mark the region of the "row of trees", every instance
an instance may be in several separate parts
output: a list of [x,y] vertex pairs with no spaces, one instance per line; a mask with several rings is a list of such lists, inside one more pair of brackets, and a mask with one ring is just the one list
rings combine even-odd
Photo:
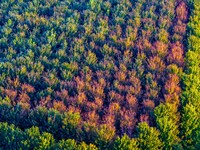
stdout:
[[184,74],[183,75],[183,84],[184,84],[182,96],[182,105],[183,107],[182,109],[181,122],[182,120],[181,127],[183,141],[183,144],[189,149],[199,149],[200,147],[200,113],[199,109],[200,105],[199,101],[200,93],[200,60],[199,62],[200,54],[200,47],[199,49],[200,41],[200,31],[199,33],[200,17],[199,15],[200,11],[200,1],[196,0],[190,2],[190,7],[194,8],[193,9],[191,13],[190,20],[188,24],[188,33],[189,33],[187,45],[188,51],[186,55],[186,69]]
[[[87,144],[84,142],[76,142],[74,139],[60,140],[59,141],[55,140],[52,134],[45,132],[41,133],[38,127],[32,127],[23,131],[18,128],[12,124],[12,125],[7,124],[9,123],[0,123],[0,135],[1,139],[0,144],[0,148],[7,149],[19,149],[28,150],[33,149],[44,150],[55,150],[53,149],[60,150],[98,150],[98,148],[93,144]],[[116,150],[122,149],[123,150],[131,150],[148,149],[153,150],[153,149],[157,150],[162,148],[162,142],[159,140],[158,135],[159,137],[159,133],[155,128],[147,126],[147,123],[141,123],[138,127],[139,137],[136,139],[131,139],[126,135],[125,135],[120,138],[116,138],[110,146],[109,149]],[[104,149],[105,147],[101,148]]]
[[84,142],[78,143],[74,140],[71,139],[56,141],[52,135],[52,134],[45,132],[42,133],[40,132],[38,127],[32,127],[23,131],[13,125],[8,125],[8,123],[0,123],[0,138],[1,136],[0,147],[2,149],[9,149],[7,150],[15,149],[19,149],[28,150],[32,149],[43,150],[97,150],[97,148],[95,145],[91,144],[88,145],[85,143]]

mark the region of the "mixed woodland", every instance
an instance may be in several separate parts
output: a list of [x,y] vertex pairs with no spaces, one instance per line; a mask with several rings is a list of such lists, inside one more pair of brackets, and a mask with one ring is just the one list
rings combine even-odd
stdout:
[[200,12],[200,0],[0,0],[0,149],[33,150],[141,150],[173,150],[191,150],[200,149]]

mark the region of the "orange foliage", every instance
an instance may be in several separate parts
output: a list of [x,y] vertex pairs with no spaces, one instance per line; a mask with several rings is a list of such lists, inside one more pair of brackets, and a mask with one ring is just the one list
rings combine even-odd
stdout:
[[89,90],[93,93],[94,96],[103,97],[104,97],[104,87],[103,87],[95,81],[92,83],[92,85]]
[[53,103],[53,108],[61,112],[66,112],[66,110],[67,110],[65,105],[62,101],[58,101],[54,100]]
[[110,113],[107,113],[107,114],[103,116],[102,123],[105,123],[111,126],[113,126],[114,125],[116,120],[114,119],[116,119],[114,114]]
[[84,104],[87,100],[87,98],[84,92],[80,92],[77,97],[77,104],[80,105]]
[[137,114],[131,110],[122,109],[120,112],[120,128],[122,133],[128,133],[126,134],[131,135],[132,132],[136,122],[135,115]]
[[95,97],[95,102],[94,100],[95,103],[98,107],[98,109],[101,109],[103,105],[103,100],[101,98],[97,97]]
[[30,97],[25,93],[21,93],[20,95],[19,93],[18,101],[24,103],[29,103],[30,105]]
[[84,111],[88,111],[86,112],[90,111],[93,111],[98,109],[98,105],[96,105],[96,103],[88,101],[85,103],[85,107]]
[[109,101],[112,102],[120,102],[123,98],[123,96],[119,94],[114,91],[110,91],[109,94]]
[[151,49],[152,46],[148,39],[139,39],[136,44],[136,48],[140,51],[138,52],[144,52],[145,50],[145,52]]
[[98,125],[99,116],[97,115],[95,111],[90,111],[86,113],[85,112],[84,117],[85,121],[91,125],[96,126]]
[[108,110],[110,114],[117,115],[119,111],[121,108],[119,104],[119,103],[114,102],[109,105],[109,109]]
[[76,77],[75,79],[77,86],[77,90],[79,91],[83,91],[85,87],[85,83],[84,82],[80,77]]
[[127,107],[131,109],[136,110],[138,106],[137,98],[133,95],[129,94],[126,96],[127,103]]
[[171,63],[175,63],[180,66],[182,66],[184,62],[183,53],[184,53],[183,49],[183,45],[179,42],[177,42],[171,45],[171,51],[168,56],[168,62]]
[[165,69],[165,65],[163,61],[162,59],[161,61],[161,58],[157,56],[152,56],[154,57],[150,57],[150,59],[148,61],[148,67],[151,71],[156,72],[161,72]]
[[177,75],[173,74],[169,74],[169,77],[165,84],[165,90],[166,94],[164,95],[165,99],[165,101],[170,103],[178,105],[179,103],[179,98],[181,90],[181,88],[179,86],[179,77]]
[[13,103],[14,101],[17,96],[17,91],[9,89],[5,89],[4,88],[3,93],[6,93],[4,94],[10,98]]
[[143,101],[143,106],[148,109],[153,110],[155,108],[155,104],[154,101],[153,101],[149,99]]
[[129,94],[139,95],[141,92],[141,82],[139,78],[137,77],[136,76],[136,72],[135,71],[131,71],[130,73],[129,71],[129,81],[132,85],[127,87],[127,90]]
[[168,45],[164,43],[161,41],[157,41],[153,44],[153,48],[151,50],[152,54],[155,55],[157,54],[158,56],[163,57],[167,54],[168,50]]
[[122,71],[118,71],[117,73],[116,71],[115,77],[118,81],[122,82],[125,81],[126,77],[126,74]]
[[28,84],[22,84],[22,88],[21,86],[23,92],[24,91],[29,93],[31,93],[35,92],[35,88],[32,86]]
[[48,96],[41,99],[39,103],[41,106],[45,106],[49,108],[51,108],[51,100],[52,100],[50,95],[48,95]]

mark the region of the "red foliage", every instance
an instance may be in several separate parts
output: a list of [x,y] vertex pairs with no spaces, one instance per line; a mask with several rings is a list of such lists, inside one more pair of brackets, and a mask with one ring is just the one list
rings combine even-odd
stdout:
[[151,50],[152,54],[155,55],[156,55],[156,54],[162,58],[165,56],[166,56],[166,55],[168,51],[168,45],[164,43],[161,41],[157,41],[153,44],[153,48]]
[[169,77],[165,84],[165,93],[167,93],[163,96],[165,97],[165,101],[170,103],[178,105],[179,103],[179,98],[181,90],[180,86],[179,85],[179,77],[177,75],[173,74],[169,74]]
[[131,71],[130,73],[129,71],[129,81],[127,82],[131,83],[131,85],[126,87],[127,90],[129,94],[138,95],[140,95],[141,91],[141,82],[139,78],[137,77],[136,76],[136,72],[135,71]]
[[150,57],[150,59],[148,61],[148,68],[150,71],[157,72],[161,72],[165,69],[165,65],[163,61],[160,57],[156,56],[152,56],[154,57]]
[[183,1],[181,1],[178,5],[176,9],[176,18],[179,19],[184,22],[188,20],[188,9],[186,3]]
[[85,113],[84,112],[84,117],[83,117],[85,121],[91,125],[96,126],[98,125],[99,116],[97,115],[95,111],[90,111]]
[[128,94],[126,97],[126,102],[127,100],[126,104],[127,102],[127,108],[129,108],[136,111],[138,106],[138,102],[136,97],[134,95]]
[[114,91],[110,91],[109,94],[109,102],[120,102],[123,98],[123,96],[119,94]]
[[143,106],[147,109],[153,110],[155,108],[155,104],[154,101],[153,101],[149,99],[143,101]]
[[44,106],[48,108],[51,108],[52,106],[51,100],[52,100],[50,95],[46,96],[48,97],[41,98],[40,103],[39,101],[40,106]]
[[148,124],[149,116],[148,114],[141,114],[140,117],[140,122],[147,122]]
[[170,63],[174,63],[180,66],[182,66],[184,62],[183,52],[184,54],[183,45],[179,42],[175,42],[177,43],[173,43],[171,46],[171,50],[168,56],[168,62]]
[[152,46],[152,45],[149,40],[145,38],[143,40],[142,38],[138,40],[136,44],[136,48],[140,51],[138,52],[146,52],[150,50]]
[[116,119],[115,115],[111,113],[107,113],[107,114],[103,116],[102,123],[103,125],[105,123],[113,127],[114,123],[115,125]]
[[[187,25],[188,24],[184,24],[179,20],[178,20],[176,25],[174,25],[173,29],[174,33],[176,33],[183,36],[184,34],[185,36]],[[183,37],[182,36],[182,38],[183,38]]]
[[131,135],[135,126],[136,122],[137,122],[136,117],[135,119],[136,113],[134,111],[130,110],[122,109],[120,112],[120,129],[122,134],[125,133],[129,135]]
[[59,92],[60,91],[55,92],[57,93],[55,94],[57,98],[61,99],[63,101],[67,100],[69,98],[68,93],[69,92],[65,89],[63,89]]
[[5,95],[6,96],[8,96],[13,104],[15,104],[15,100],[17,96],[17,91],[9,89],[4,89],[3,92]]

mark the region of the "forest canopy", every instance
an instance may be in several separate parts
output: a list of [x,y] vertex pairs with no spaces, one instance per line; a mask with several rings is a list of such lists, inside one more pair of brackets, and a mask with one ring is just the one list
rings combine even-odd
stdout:
[[124,150],[189,149],[200,149],[200,99],[200,0],[194,0],[59,0],[1,0],[0,5],[0,141],[0,149],[23,149],[94,150],[101,149]]

